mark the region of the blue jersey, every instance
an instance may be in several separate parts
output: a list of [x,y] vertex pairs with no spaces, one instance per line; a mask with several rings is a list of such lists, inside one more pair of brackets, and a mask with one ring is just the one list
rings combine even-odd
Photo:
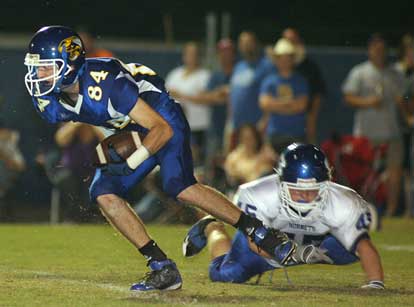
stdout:
[[32,98],[36,109],[44,119],[51,123],[66,121],[82,122],[112,129],[123,129],[140,131],[145,133],[146,129],[130,119],[128,115],[140,97],[173,126],[177,110],[175,101],[169,97],[164,85],[164,81],[151,69],[143,65],[136,63],[125,64],[114,58],[94,58],[86,59],[85,68],[79,78],[79,93],[78,100],[71,105],[63,95],[53,94]]
[[[300,75],[294,72],[290,77],[285,78],[277,74],[271,74],[264,79],[261,85],[260,94],[264,94],[279,98],[296,98],[302,96],[308,96],[309,93],[307,81]],[[285,114],[280,114],[271,112],[266,132],[266,136],[279,135],[301,137],[305,136],[305,124],[306,120],[305,116],[305,112],[287,115]]]
[[190,139],[190,128],[179,104],[170,98],[164,86],[164,81],[152,69],[137,63],[124,64],[120,60],[112,58],[94,58],[87,59],[82,73],[79,77],[79,94],[76,102],[71,103],[64,93],[48,95],[33,99],[34,104],[41,117],[51,123],[66,121],[75,121],[108,128],[118,131],[122,129],[133,130],[146,134],[148,130],[130,119],[128,115],[137,102],[139,97],[143,100],[169,123],[174,132],[172,137],[160,150],[149,157],[130,176],[112,176],[104,174],[98,168],[90,188],[90,195],[92,200],[96,200],[100,195],[113,194],[125,196],[128,191],[145,177],[155,166],[159,165],[162,179],[163,189],[169,195],[175,197],[186,188],[196,183],[193,173],[193,165],[189,139]]

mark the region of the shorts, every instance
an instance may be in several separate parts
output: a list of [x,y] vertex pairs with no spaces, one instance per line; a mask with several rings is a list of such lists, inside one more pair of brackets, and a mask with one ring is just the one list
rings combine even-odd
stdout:
[[151,156],[146,160],[131,174],[127,176],[113,176],[103,174],[100,169],[97,169],[89,190],[90,197],[92,201],[96,201],[96,199],[99,195],[110,194],[114,194],[124,198],[129,190],[144,179],[157,165],[159,165],[163,191],[171,197],[176,198],[179,193],[188,187],[195,184],[197,182],[194,176],[194,172],[192,154],[190,144],[190,129],[184,115],[183,116],[180,125],[172,126],[174,132],[173,136],[166,145],[160,149],[157,153]]

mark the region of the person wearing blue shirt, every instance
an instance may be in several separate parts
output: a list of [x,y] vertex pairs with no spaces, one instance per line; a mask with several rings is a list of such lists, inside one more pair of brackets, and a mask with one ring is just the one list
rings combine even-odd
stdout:
[[197,182],[193,174],[193,163],[190,145],[190,128],[179,103],[170,97],[164,86],[164,80],[148,67],[138,63],[125,64],[116,58],[101,58],[85,59],[85,50],[78,34],[69,28],[61,26],[48,26],[41,29],[35,34],[30,42],[25,61],[28,70],[25,76],[25,83],[35,108],[41,117],[51,123],[65,122],[69,121],[82,122],[111,129],[116,133],[123,130],[140,132],[143,136],[142,145],[125,160],[114,149],[109,147],[110,162],[97,168],[90,190],[91,198],[96,201],[107,220],[127,239],[131,242],[148,261],[148,265],[151,270],[137,283],[130,288],[134,291],[169,290],[181,289],[182,283],[181,276],[175,264],[150,237],[144,225],[125,199],[127,192],[155,168],[159,164],[163,189],[169,196],[198,207],[241,230],[249,236],[257,246],[266,251],[282,264],[289,260],[297,246],[287,236],[278,231],[264,227],[261,221],[244,213],[218,191]]
[[238,46],[242,59],[235,66],[230,82],[231,121],[233,129],[237,131],[243,124],[257,124],[262,117],[262,111],[259,106],[259,101],[258,101],[260,85],[266,76],[275,71],[274,67],[270,61],[265,57],[261,55],[258,46],[256,35],[252,32],[245,31],[240,34],[238,42]]
[[260,90],[260,106],[263,111],[269,115],[266,130],[266,136],[267,140],[278,153],[289,144],[293,142],[301,142],[305,140],[305,131],[306,119],[305,114],[308,101],[308,86],[306,80],[300,75],[294,71],[294,47],[289,40],[282,38],[276,44],[274,48],[275,59],[278,72],[269,76],[262,82]]

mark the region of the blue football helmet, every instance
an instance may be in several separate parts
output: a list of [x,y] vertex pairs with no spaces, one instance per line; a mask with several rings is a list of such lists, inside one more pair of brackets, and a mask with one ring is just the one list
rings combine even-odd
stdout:
[[[308,144],[293,143],[286,148],[280,157],[279,165],[276,171],[279,176],[281,184],[281,191],[282,205],[291,217],[303,219],[313,219],[323,207],[326,201],[327,193],[327,184],[331,179],[331,169],[324,153],[314,145]],[[309,202],[297,201],[293,200],[291,194],[291,190],[314,191],[318,191],[316,198]]]
[[36,97],[42,96],[52,92],[59,93],[61,89],[74,84],[77,80],[83,69],[85,61],[85,52],[83,44],[78,34],[68,27],[60,26],[50,26],[42,28],[34,35],[29,44],[29,50],[26,55],[24,63],[29,70],[25,76],[25,83],[30,95]]

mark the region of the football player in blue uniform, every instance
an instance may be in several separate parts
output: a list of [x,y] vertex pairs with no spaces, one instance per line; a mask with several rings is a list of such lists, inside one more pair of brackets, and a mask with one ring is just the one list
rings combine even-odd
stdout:
[[258,246],[269,253],[278,262],[282,264],[289,260],[296,246],[286,235],[276,230],[265,227],[261,221],[244,213],[216,190],[197,182],[193,175],[193,166],[190,145],[190,130],[180,105],[170,97],[164,86],[164,81],[151,69],[143,65],[135,63],[125,64],[114,58],[99,58],[85,59],[85,52],[81,39],[72,29],[61,26],[49,26],[39,30],[31,40],[25,62],[28,69],[25,79],[26,86],[32,98],[34,106],[42,118],[51,123],[70,121],[81,122],[116,130],[134,130],[144,134],[142,145],[128,159],[122,159],[114,150],[110,151],[112,162],[98,169],[90,188],[91,199],[97,202],[102,212],[109,222],[123,234],[145,257],[151,270],[142,280],[132,286],[131,290],[140,291],[157,290],[172,290],[181,288],[182,279],[176,266],[149,236],[142,222],[123,198],[128,190],[142,180],[156,165],[160,166],[163,188],[167,194],[181,201],[192,204],[242,231]]

